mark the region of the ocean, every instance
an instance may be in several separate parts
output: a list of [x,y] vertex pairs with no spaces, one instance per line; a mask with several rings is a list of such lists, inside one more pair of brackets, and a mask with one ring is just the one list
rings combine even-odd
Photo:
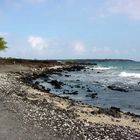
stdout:
[[[104,107],[104,108],[113,106],[116,107],[120,108],[122,111],[127,112],[131,112],[136,114],[140,114],[140,62],[131,61],[127,60],[125,61],[115,60],[106,60],[102,61],[98,60],[91,60],[83,62],[86,63],[90,63],[86,68],[81,71],[67,72],[65,72],[65,71],[60,74],[55,73],[49,76],[48,80],[48,77],[39,78],[34,81],[39,81],[41,85],[45,86],[46,89],[51,89],[51,91],[50,92],[60,96],[69,96],[69,98],[79,101],[81,101],[88,104],[100,107]],[[54,88],[48,81],[49,80],[56,80],[60,81],[63,83],[62,88],[58,89]],[[77,94],[67,94],[67,92],[71,93],[75,92],[76,90]],[[97,65],[98,66],[92,65],[91,66],[91,62],[92,63],[96,63]],[[92,93],[93,94],[95,95],[91,97]]]

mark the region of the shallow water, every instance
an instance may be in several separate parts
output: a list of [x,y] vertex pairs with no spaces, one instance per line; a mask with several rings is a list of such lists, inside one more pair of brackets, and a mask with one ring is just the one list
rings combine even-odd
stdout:
[[[61,76],[57,74],[53,74],[50,76],[50,80],[53,79],[60,81],[62,81],[64,84],[61,89],[55,89],[51,84],[44,81],[45,77],[37,79],[37,81],[40,81],[42,85],[43,85],[47,88],[50,88],[52,93],[62,96],[68,96],[73,99],[82,101],[82,102],[102,107],[108,107],[113,106],[121,108],[121,110],[125,111],[129,111],[138,114],[140,114],[140,85],[138,84],[140,81],[140,63],[136,62],[120,62],[117,61],[113,62],[108,61],[106,62],[95,62],[98,64],[96,67],[91,65],[86,67],[86,69],[79,72],[62,72]],[[129,92],[123,92],[109,89],[108,86],[113,84],[125,89],[129,90],[127,91]],[[71,95],[63,94],[64,89],[70,91],[68,92],[78,91],[78,95]],[[86,97],[86,95],[88,95],[92,93],[96,93],[98,94],[96,98]],[[88,89],[92,91],[91,92],[87,91]]]

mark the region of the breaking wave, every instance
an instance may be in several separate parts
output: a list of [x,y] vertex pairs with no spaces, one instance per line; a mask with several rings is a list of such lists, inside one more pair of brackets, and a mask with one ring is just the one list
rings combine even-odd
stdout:
[[94,67],[89,69],[96,70],[106,70],[115,69],[115,67],[102,67],[98,66],[100,67]]
[[127,77],[136,78],[140,78],[140,73],[132,73],[122,72],[118,75],[121,77]]

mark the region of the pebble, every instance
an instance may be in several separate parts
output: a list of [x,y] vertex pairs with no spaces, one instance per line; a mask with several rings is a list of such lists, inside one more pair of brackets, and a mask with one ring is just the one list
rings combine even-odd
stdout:
[[[69,139],[74,140],[91,140],[95,139],[99,140],[104,139],[108,140],[115,139],[120,139],[131,140],[129,139],[139,140],[140,138],[140,133],[134,129],[127,127],[112,125],[103,124],[91,123],[87,123],[87,121],[82,121],[78,120],[73,112],[74,111],[70,111],[63,109],[57,107],[51,103],[46,102],[46,100],[44,101],[39,101],[34,104],[27,100],[25,100],[26,106],[26,110],[24,116],[25,123],[29,123],[34,124],[34,126],[40,133],[46,130],[46,131],[50,131],[52,135],[56,136],[59,139],[65,140]],[[17,82],[14,78],[14,74],[10,76],[7,76],[7,74],[0,74],[0,92],[4,95],[8,93],[11,95],[11,98],[17,98],[16,100],[19,98],[12,95],[18,95],[20,91],[22,93],[26,90],[21,88],[23,83]],[[20,94],[23,95],[25,94]],[[18,99],[21,100],[23,99]]]

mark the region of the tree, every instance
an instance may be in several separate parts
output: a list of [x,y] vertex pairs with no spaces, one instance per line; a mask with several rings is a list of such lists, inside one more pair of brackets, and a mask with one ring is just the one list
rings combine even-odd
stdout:
[[0,37],[0,51],[4,50],[9,47],[5,46],[7,45],[7,42],[5,42],[4,38]]

